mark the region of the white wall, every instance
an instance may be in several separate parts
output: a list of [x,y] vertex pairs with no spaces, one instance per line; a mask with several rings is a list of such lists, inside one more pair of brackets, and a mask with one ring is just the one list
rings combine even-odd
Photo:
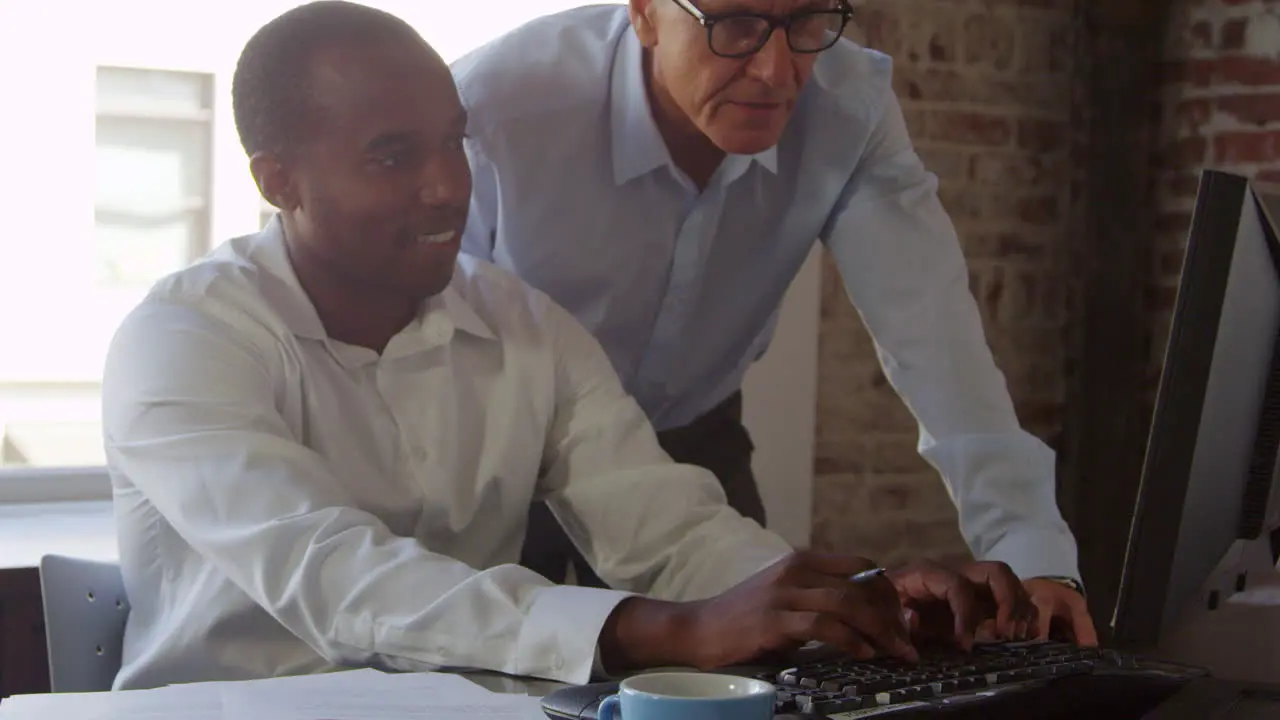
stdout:
[[744,386],[744,419],[756,446],[753,468],[761,491],[770,527],[796,546],[807,547],[810,542],[812,509],[821,267],[821,246],[816,246],[785,297],[775,336],[768,352],[748,373]]

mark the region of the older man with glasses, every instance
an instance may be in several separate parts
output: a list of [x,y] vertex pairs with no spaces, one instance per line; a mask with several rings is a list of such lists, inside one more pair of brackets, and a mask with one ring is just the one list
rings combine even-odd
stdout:
[[[1075,543],[1055,504],[1054,452],[1020,427],[1005,382],[987,346],[956,233],[936,194],[937,181],[916,155],[891,84],[891,58],[841,39],[855,12],[842,0],[633,0],[629,4],[588,6],[537,19],[457,61],[452,68],[470,115],[468,149],[475,185],[463,250],[506,267],[568,309],[599,338],[626,387],[646,410],[670,456],[714,471],[733,507],[763,524],[766,516],[751,470],[752,442],[741,420],[741,386],[746,369],[767,349],[782,297],[817,240],[824,243],[874,339],[887,376],[920,423],[919,452],[941,475],[960,511],[961,531],[977,557],[1005,562],[1019,574],[1040,610],[1040,634],[1057,625],[1084,645],[1097,642],[1077,573]],[[582,582],[599,584],[545,506],[534,506],[523,563],[559,581],[572,559]]]

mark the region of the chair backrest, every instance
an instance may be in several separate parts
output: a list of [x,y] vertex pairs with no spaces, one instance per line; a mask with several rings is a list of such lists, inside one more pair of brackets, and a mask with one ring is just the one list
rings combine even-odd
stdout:
[[118,564],[46,554],[40,561],[40,573],[51,688],[53,692],[86,692],[110,690],[120,666],[125,623],[130,608]]

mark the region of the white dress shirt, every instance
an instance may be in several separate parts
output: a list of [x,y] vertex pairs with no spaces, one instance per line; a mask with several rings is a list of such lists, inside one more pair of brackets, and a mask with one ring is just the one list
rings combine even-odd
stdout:
[[885,374],[919,421],[919,452],[939,472],[958,508],[961,532],[977,558],[1006,561],[1020,576],[1077,575],[1075,543],[1055,504],[1055,453],[1021,427],[1003,377],[989,350],[956,233],[937,195],[937,181],[917,156],[892,87],[891,58],[844,39],[820,55],[779,143],[755,155],[728,155],[702,190],[676,166],[654,121],[644,83],[642,49],[623,5],[598,5],[549,15],[518,28],[452,64],[468,117],[474,191],[463,250],[505,267],[573,313],[601,342],[627,388],[660,430],[687,424],[741,388],[746,371],[768,349],[781,300],[817,241],[824,243],[876,345]]
[[[452,283],[379,353],[330,339],[293,273],[278,219],[260,234],[232,240],[195,265],[161,281],[122,325],[111,346],[103,380],[104,432],[119,528],[121,566],[132,606],[116,688],[320,672],[353,665],[391,669],[478,668],[571,682],[588,680],[602,623],[628,592],[672,599],[708,598],[790,552],[785,541],[732,511],[711,473],[669,462],[639,406],[622,389],[600,346],[569,314],[504,271],[475,258],[460,258]],[[528,506],[545,497],[596,570],[615,590],[559,586],[518,565]]]

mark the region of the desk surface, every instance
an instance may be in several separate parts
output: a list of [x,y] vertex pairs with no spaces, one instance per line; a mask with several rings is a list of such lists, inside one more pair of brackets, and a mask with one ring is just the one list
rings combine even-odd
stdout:
[[90,559],[113,561],[118,559],[118,549],[111,501],[104,500],[39,504],[16,503],[12,504],[0,503],[0,568],[37,567],[41,556],[47,554],[59,554]]
[[538,697],[542,697],[554,690],[565,686],[565,684],[552,681],[527,678],[519,678],[486,672],[463,672],[462,676],[488,690],[499,693],[512,694],[520,694]]

